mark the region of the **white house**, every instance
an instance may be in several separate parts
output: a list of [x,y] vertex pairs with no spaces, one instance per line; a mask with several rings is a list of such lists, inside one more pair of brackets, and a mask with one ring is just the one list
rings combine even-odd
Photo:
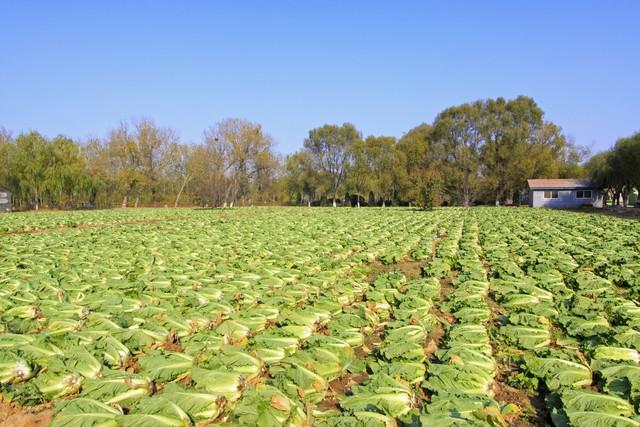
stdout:
[[578,208],[585,205],[599,207],[603,207],[603,192],[593,184],[590,180],[580,179],[527,179],[528,189],[528,203],[530,207],[565,208]]
[[10,212],[11,210],[11,193],[8,189],[1,187],[0,188],[0,212]]

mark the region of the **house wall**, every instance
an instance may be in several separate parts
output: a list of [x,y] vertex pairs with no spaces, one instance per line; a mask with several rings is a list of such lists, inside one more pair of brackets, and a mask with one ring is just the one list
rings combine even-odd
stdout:
[[6,190],[2,188],[0,188],[0,212],[7,212],[11,211],[11,193]]
[[592,199],[578,199],[576,196],[576,190],[558,190],[558,198],[554,199],[544,199],[544,190],[530,190],[529,206],[534,207],[559,208],[578,208],[586,204],[590,204],[596,207],[602,207],[602,193],[596,190],[592,190]]

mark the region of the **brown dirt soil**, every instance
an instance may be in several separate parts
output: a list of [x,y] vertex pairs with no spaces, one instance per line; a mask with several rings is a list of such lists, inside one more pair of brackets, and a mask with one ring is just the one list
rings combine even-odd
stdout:
[[427,359],[431,359],[436,351],[438,350],[441,344],[443,337],[445,333],[444,328],[441,324],[437,324],[428,334],[425,341],[424,352],[427,358]]
[[370,376],[366,373],[356,373],[354,374],[344,374],[329,383],[329,387],[334,393],[343,395],[347,393],[351,388],[354,385],[360,384],[367,380]]
[[175,331],[172,331],[163,344],[162,343],[162,348],[168,351],[177,352],[182,353],[183,351],[180,340]]
[[139,372],[140,368],[140,366],[137,359],[137,356],[129,355],[125,361],[125,365],[124,367],[126,372],[131,373],[135,373]]
[[413,280],[422,277],[422,268],[427,264],[428,260],[414,261],[408,260],[404,260],[399,263],[395,265],[395,268],[400,271],[406,276],[408,280]]
[[23,407],[15,403],[4,402],[0,402],[0,427],[43,427],[49,424],[54,414],[51,403],[32,407]]
[[614,206],[616,207],[596,208],[589,208],[587,207],[579,209],[572,209],[571,211],[578,213],[585,214],[594,214],[610,216],[627,219],[636,219],[640,218],[640,209],[633,207],[629,207],[625,208],[621,206]]
[[324,399],[317,404],[316,407],[319,411],[325,412],[330,411],[340,411],[341,413],[341,409],[339,406],[339,401],[337,397],[331,393],[327,393]]
[[362,346],[354,349],[354,351],[356,358],[361,359],[365,358],[368,354],[367,349],[363,346]]
[[325,322],[325,323],[320,324],[315,330],[315,334],[318,335],[329,335],[330,332],[328,328],[328,323]]
[[370,334],[365,337],[363,345],[354,349],[357,358],[361,359],[365,357],[375,349],[380,346],[383,340],[382,337],[384,333],[385,324],[380,324]]
[[441,296],[442,296],[446,297],[454,291],[455,287],[453,286],[453,282],[451,278],[442,278],[439,280],[441,291]]
[[504,308],[500,305],[490,296],[489,295],[486,299],[494,318],[500,315],[506,314]]
[[406,276],[407,280],[413,280],[422,277],[422,269],[434,258],[436,251],[437,243],[448,235],[445,232],[444,234],[439,234],[432,240],[432,255],[427,259],[416,261],[412,260],[409,254],[405,255],[398,263],[388,264],[384,264],[378,259],[370,264],[371,271],[366,278],[367,282],[373,283],[379,274],[396,270],[400,271]]
[[404,274],[407,280],[413,280],[422,277],[422,268],[427,264],[429,260],[413,261],[405,257],[400,262],[392,264],[383,264],[381,261],[377,260],[370,264],[371,270],[370,274],[366,278],[367,282],[373,283],[379,274],[394,271],[399,271]]
[[184,386],[188,386],[190,385],[192,380],[190,375],[186,375],[177,382]]
[[546,416],[546,407],[543,399],[539,396],[532,397],[525,392],[501,382],[496,381],[493,386],[493,390],[495,394],[494,399],[500,402],[509,404],[513,404],[520,408],[522,412],[520,414],[510,415],[505,417],[509,426],[522,427],[541,426],[545,426],[549,425]]
[[369,375],[366,373],[356,373],[354,374],[344,374],[329,383],[329,390],[324,399],[317,404],[317,409],[321,411],[329,411],[333,410],[337,411],[341,411],[339,404],[339,400],[338,396],[347,394],[353,385],[361,384],[368,379]]
[[432,307],[429,312],[442,322],[449,325],[458,322],[455,318],[451,313],[442,311],[435,307]]

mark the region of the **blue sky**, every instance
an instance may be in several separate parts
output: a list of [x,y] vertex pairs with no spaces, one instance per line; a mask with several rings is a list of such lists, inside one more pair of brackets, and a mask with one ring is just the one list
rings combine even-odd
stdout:
[[0,125],[17,133],[33,128],[51,136],[62,133],[78,139],[104,135],[120,121],[150,116],[160,125],[176,128],[184,142],[198,142],[205,128],[226,117],[239,117],[258,122],[276,139],[279,151],[286,153],[299,149],[309,129],[328,123],[352,122],[365,134],[400,136],[421,122],[431,122],[437,113],[448,106],[487,97],[531,95],[545,111],[576,142],[596,151],[610,147],[617,138],[640,130],[640,1],[439,1],[210,1],[204,2],[120,1],[4,1],[0,5]]

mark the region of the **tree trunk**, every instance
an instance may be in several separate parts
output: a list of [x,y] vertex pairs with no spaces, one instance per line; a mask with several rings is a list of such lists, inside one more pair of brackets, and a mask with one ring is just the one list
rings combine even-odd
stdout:
[[174,205],[174,209],[178,207],[180,197],[187,183],[190,178],[187,176],[183,182],[179,191],[176,197]]
[[39,201],[38,192],[37,188],[35,188],[35,210],[39,210]]
[[385,208],[386,206],[386,197],[384,197],[382,203],[382,207]]
[[495,206],[500,206],[500,200],[502,193],[502,192],[499,188],[496,192],[496,195]]
[[505,202],[506,205],[513,205],[514,196],[513,191],[510,191],[507,196]]
[[466,170],[464,175],[463,190],[463,203],[464,207],[469,207],[470,203],[469,179],[469,174]]
[[134,204],[134,208],[138,208],[139,202],[139,196],[136,196],[135,202]]
[[124,195],[121,207],[123,208],[127,208],[128,202],[128,196],[126,195]]
[[311,205],[311,200],[309,199],[307,203],[307,207],[309,207],[310,209]]
[[357,208],[360,208],[361,207],[360,204],[359,196],[358,195],[357,202]]

